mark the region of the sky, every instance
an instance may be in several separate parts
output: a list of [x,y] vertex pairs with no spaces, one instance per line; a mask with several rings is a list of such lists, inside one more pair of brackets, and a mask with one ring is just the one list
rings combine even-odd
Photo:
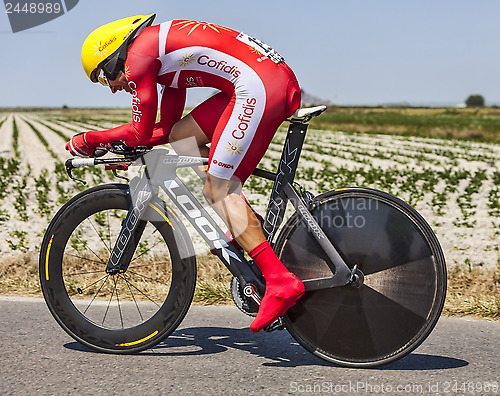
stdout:
[[[371,105],[407,103],[411,105],[459,105],[471,94],[481,94],[488,105],[500,103],[500,0],[421,0],[417,1],[387,0],[317,0],[313,1],[275,0],[230,1],[172,0],[81,0],[72,10],[55,20],[22,32],[12,33],[4,7],[0,3],[0,107],[30,106],[109,107],[130,107],[131,96],[123,91],[112,96],[108,88],[90,82],[84,72],[80,60],[81,45],[93,29],[112,21],[133,15],[157,13],[155,24],[174,19],[192,19],[226,26],[258,38],[276,49],[293,69],[303,90],[310,94],[338,105]],[[209,89],[189,89],[188,104],[192,106],[211,94]]]

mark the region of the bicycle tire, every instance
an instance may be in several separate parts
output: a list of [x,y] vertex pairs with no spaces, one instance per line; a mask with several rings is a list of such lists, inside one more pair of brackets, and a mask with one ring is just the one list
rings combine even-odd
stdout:
[[122,221],[131,206],[130,188],[123,184],[109,184],[91,188],[75,196],[62,207],[54,217],[45,234],[41,247],[39,265],[40,279],[43,295],[50,311],[61,327],[78,342],[99,352],[123,354],[135,353],[152,347],[162,341],[174,331],[187,313],[193,297],[196,281],[196,262],[193,247],[187,231],[172,210],[159,198],[153,198],[143,221],[146,227],[127,271],[116,275],[105,274],[108,258],[121,228]]
[[[401,200],[389,194],[377,190],[365,188],[348,188],[328,192],[315,198],[316,206],[311,212],[352,270],[356,263],[364,275],[364,283],[358,288],[351,285],[307,292],[284,316],[285,326],[295,340],[315,355],[329,362],[346,367],[374,367],[390,363],[408,354],[420,345],[431,332],[438,320],[444,303],[446,292],[446,264],[440,245],[433,231],[417,211]],[[301,222],[298,215],[294,214],[285,225],[276,242],[276,252],[286,267],[302,279],[330,277],[332,272],[326,263],[326,256],[316,241]]]

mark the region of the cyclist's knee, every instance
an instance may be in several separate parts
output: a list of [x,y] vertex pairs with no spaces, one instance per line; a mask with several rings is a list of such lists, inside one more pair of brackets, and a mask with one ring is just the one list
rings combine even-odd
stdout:
[[185,139],[192,138],[194,137],[199,145],[205,145],[209,141],[202,129],[198,125],[194,119],[191,115],[187,115],[175,123],[172,127],[169,136],[169,142],[176,142]]
[[203,188],[203,194],[207,201],[211,204],[221,201],[225,200],[232,194],[239,194],[239,189],[241,188],[237,182],[229,180],[222,179],[212,176],[208,173],[207,175],[208,177]]
[[208,203],[212,205],[213,204],[224,200],[227,198],[228,194],[227,188],[219,184],[215,185],[207,180],[203,188],[203,194]]
[[169,137],[169,141],[176,153],[183,155],[188,155],[206,157],[208,156],[208,147],[206,146],[209,141],[203,132],[196,123],[191,116],[186,116],[186,117],[178,121],[171,129]]

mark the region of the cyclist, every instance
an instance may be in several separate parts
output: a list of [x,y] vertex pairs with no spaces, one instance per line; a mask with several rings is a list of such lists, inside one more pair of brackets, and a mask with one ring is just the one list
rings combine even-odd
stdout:
[[[304,292],[304,286],[298,278],[287,270],[277,257],[263,233],[255,213],[239,194],[242,185],[255,168],[267,149],[276,130],[300,105],[300,90],[295,75],[276,51],[252,37],[218,25],[190,20],[175,20],[152,26],[156,14],[126,18],[98,28],[87,37],[82,48],[82,62],[85,72],[92,82],[108,86],[113,93],[123,90],[132,95],[132,122],[106,131],[91,131],[74,136],[66,146],[72,155],[93,156],[95,147],[109,148],[111,143],[117,141],[131,147],[142,145],[153,146],[170,142],[178,154],[205,156],[209,158],[203,193],[218,215],[224,220],[235,239],[247,252],[261,270],[266,281],[266,290],[256,318],[250,327],[253,332],[259,331],[272,323],[297,301]],[[191,87],[212,87],[221,91],[203,102],[182,119],[187,89]],[[155,123],[158,104],[157,84],[161,85],[160,121]]]

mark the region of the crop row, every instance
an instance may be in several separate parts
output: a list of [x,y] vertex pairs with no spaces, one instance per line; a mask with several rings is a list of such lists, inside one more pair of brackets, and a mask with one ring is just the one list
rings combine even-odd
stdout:
[[[316,194],[329,190],[351,186],[365,186],[390,192],[406,201],[422,213],[435,229],[452,263],[464,263],[464,259],[475,265],[489,265],[500,264],[500,170],[500,145],[448,139],[422,138],[352,133],[317,131],[309,131],[302,153],[296,177],[297,182]],[[246,186],[250,190],[253,201],[263,210],[267,202],[266,197],[272,189],[272,182],[251,177]],[[285,133],[281,131],[276,136],[259,166],[274,171],[281,155]],[[259,202],[258,196],[264,197]]]
[[351,141],[349,147],[343,147],[342,143],[332,144],[317,143],[306,145],[307,150],[316,154],[329,156],[339,159],[354,160],[352,161],[368,164],[372,163],[374,159],[393,160],[396,155],[400,164],[406,164],[412,162],[427,163],[439,166],[447,165],[454,166],[459,166],[459,160],[468,161],[481,161],[493,166],[496,160],[494,155],[482,153],[472,153],[466,150],[448,149],[433,147],[428,147],[418,150],[414,146],[408,145],[396,148],[368,147],[362,147],[353,145]]
[[[316,194],[333,189],[350,186],[365,186],[387,191],[405,200],[424,213],[441,237],[450,239],[448,251],[456,249],[471,249],[478,235],[482,235],[482,250],[491,253],[487,261],[497,252],[500,232],[500,145],[441,139],[369,135],[365,134],[317,131],[311,130],[305,143],[295,180]],[[90,127],[113,126],[110,120],[89,117],[73,120],[69,117],[38,116],[20,117],[29,129],[23,128],[36,136],[38,148],[47,152],[53,161],[52,166],[46,166],[33,175],[32,169],[19,152],[20,123],[12,120],[12,158],[0,158],[0,224],[15,220],[18,225],[9,229],[5,239],[11,241],[11,249],[26,247],[29,235],[26,225],[34,220],[41,225],[39,235],[55,211],[72,196],[86,187],[69,180],[62,162],[63,149],[55,153],[51,133],[61,146],[74,134]],[[251,176],[244,188],[250,200],[260,212],[265,210],[273,182]],[[259,166],[273,171],[278,163],[286,133],[280,129]],[[75,175],[88,181],[90,186],[111,180],[112,176],[101,168],[93,167],[75,171]]]
[[[25,251],[37,245],[36,241],[40,238],[50,219],[58,208],[70,198],[87,187],[69,180],[62,160],[51,146],[59,143],[63,152],[62,146],[72,134],[67,131],[63,132],[61,125],[55,124],[32,117],[26,117],[17,115],[11,119],[12,149],[11,154],[0,157],[0,222],[3,239],[11,250]],[[48,166],[40,168],[38,163],[30,163],[26,156],[27,146],[20,151],[21,133],[32,133],[35,140],[25,137],[23,145],[28,143],[35,147],[36,151],[46,151],[53,160]],[[99,167],[78,169],[74,171],[75,176],[88,181],[91,186],[107,182],[111,179],[110,173]],[[58,143],[50,141],[54,138],[48,135],[46,131],[42,133],[38,124],[42,125],[51,133],[58,136]],[[23,130],[19,129],[21,123],[26,124]],[[33,166],[37,166],[37,172],[34,172]]]

